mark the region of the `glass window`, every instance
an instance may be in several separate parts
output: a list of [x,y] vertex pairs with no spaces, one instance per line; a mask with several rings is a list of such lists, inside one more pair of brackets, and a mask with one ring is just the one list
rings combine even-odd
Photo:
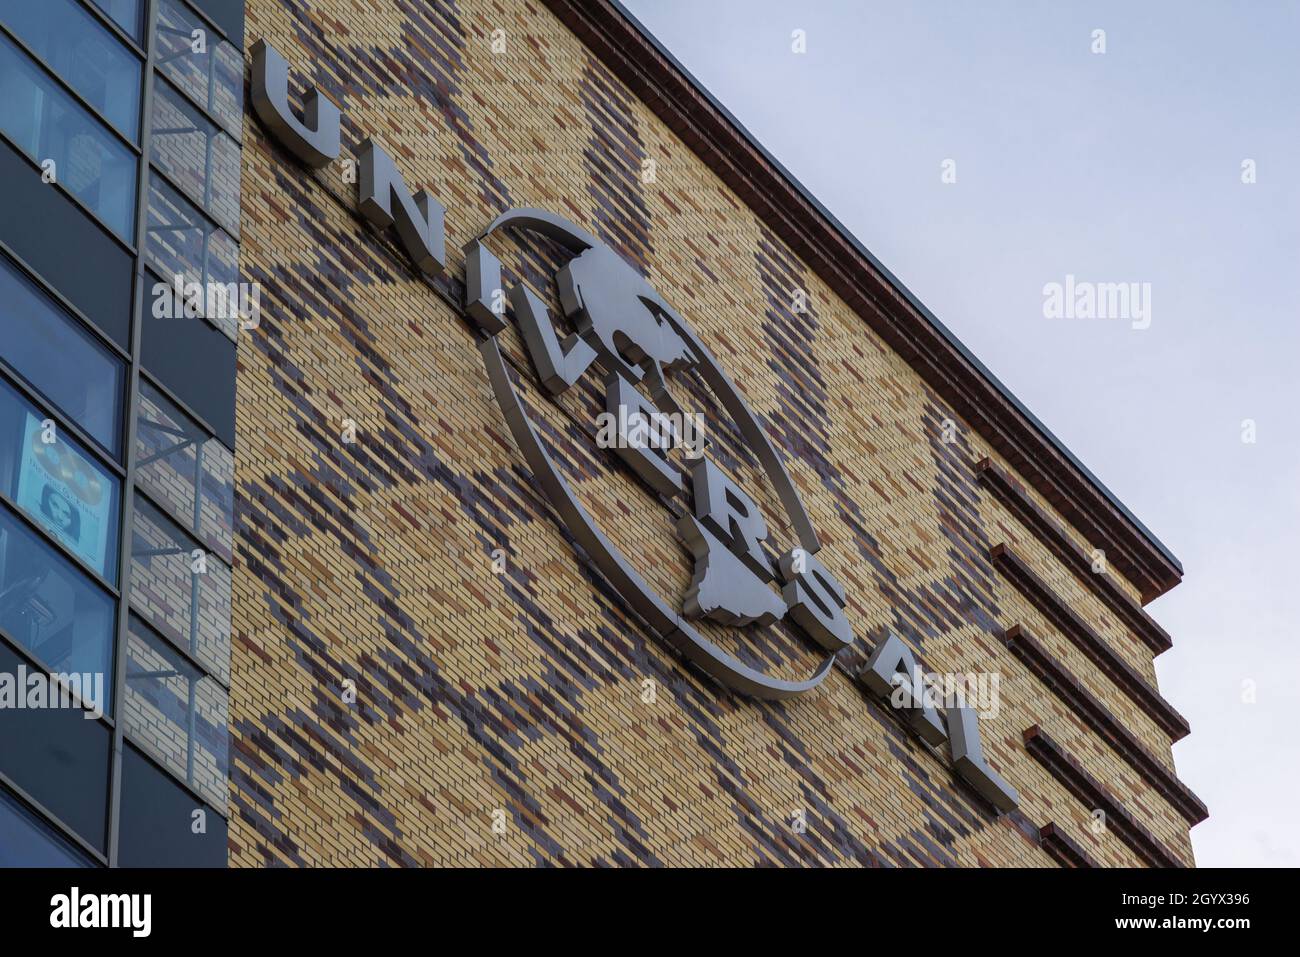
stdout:
[[0,786],[0,868],[13,867],[69,868],[91,866],[91,862],[6,789]]
[[243,94],[243,56],[233,45],[220,39],[216,33],[194,13],[173,0],[160,0],[157,13],[156,60],[157,70],[178,86],[237,140],[241,135]]
[[215,125],[164,81],[159,81],[154,89],[151,126],[151,161],[191,198],[232,232],[237,231],[239,221],[240,153],[238,144]]
[[204,219],[178,193],[154,177],[150,177],[150,189],[146,231],[146,255],[151,264],[171,283],[178,275],[182,283],[202,283],[204,279],[205,248],[208,231]]
[[232,561],[234,456],[223,444],[209,435],[155,388],[142,378],[136,433],[136,481],[155,501],[164,504],[175,519],[228,562]]
[[28,527],[5,505],[0,502],[0,626],[11,640],[29,650],[51,672],[92,676],[91,681],[102,685],[104,713],[111,713],[113,681],[114,599]]
[[132,615],[126,642],[127,663],[124,714],[127,734],[220,810],[225,810],[228,769],[228,693],[215,679],[202,672]]
[[5,331],[0,359],[116,457],[120,454],[120,425],[125,371],[123,362],[95,339],[76,319],[65,312],[4,256],[0,256],[0,327]]
[[138,141],[142,66],[140,59],[90,13],[75,0],[44,0],[33,2],[0,2],[0,20],[77,93],[128,138]]
[[234,448],[236,440],[235,413],[237,344],[207,322],[180,322],[155,312],[152,305],[165,297],[170,297],[175,310],[175,297],[170,283],[163,282],[150,267],[144,270],[146,295],[142,299],[141,357],[144,371],[204,421],[227,448]]
[[[151,265],[163,275],[166,281],[183,288],[187,299],[192,299],[198,304],[198,313],[205,316],[233,341],[237,337],[239,325],[238,264],[238,245],[222,230],[213,224],[176,190],[156,177],[151,177],[146,232],[146,255]],[[188,290],[194,283],[201,293],[192,298]],[[178,304],[172,307],[179,314]]]
[[231,595],[231,571],[216,555],[205,551],[159,510],[137,494],[135,499],[130,586],[130,605],[150,626],[178,646],[185,649],[225,684],[229,678]]
[[93,4],[109,15],[124,31],[138,42],[140,41],[141,7],[141,0],[90,0]]
[[112,582],[116,581],[120,482],[117,477],[102,467],[79,443],[5,381],[0,378],[0,488],[33,521],[70,552]]
[[8,37],[0,36],[0,128],[14,143],[40,165],[52,160],[55,179],[119,236],[131,242],[134,219],[137,159],[133,153],[38,67]]

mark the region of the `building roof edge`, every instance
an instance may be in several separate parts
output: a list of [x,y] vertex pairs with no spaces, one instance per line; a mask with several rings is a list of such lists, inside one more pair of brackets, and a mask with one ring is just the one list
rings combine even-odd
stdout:
[[1138,587],[1144,604],[1178,584],[1184,571],[1178,559],[972,352],[722,105],[618,0],[542,0],[654,112],[842,297],[1037,490],[1095,547],[1104,548],[1109,562]]

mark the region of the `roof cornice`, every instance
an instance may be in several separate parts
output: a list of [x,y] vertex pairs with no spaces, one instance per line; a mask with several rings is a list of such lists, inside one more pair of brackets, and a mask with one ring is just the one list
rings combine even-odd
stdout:
[[853,309],[1036,490],[1095,547],[1104,549],[1109,564],[1137,586],[1145,604],[1180,582],[1183,568],[1174,555],[895,277],[861,243],[747,132],[617,0],[542,0],[545,5],[781,238],[808,266]]

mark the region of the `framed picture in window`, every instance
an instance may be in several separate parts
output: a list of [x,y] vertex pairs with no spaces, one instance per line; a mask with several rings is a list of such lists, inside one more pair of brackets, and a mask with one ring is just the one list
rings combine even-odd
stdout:
[[107,566],[113,499],[103,471],[61,438],[56,428],[45,428],[39,418],[27,411],[16,496],[17,504],[69,550],[103,575]]

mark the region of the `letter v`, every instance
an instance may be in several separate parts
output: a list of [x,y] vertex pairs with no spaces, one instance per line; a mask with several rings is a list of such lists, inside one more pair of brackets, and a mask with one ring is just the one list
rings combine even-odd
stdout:
[[510,299],[527,347],[543,385],[552,395],[558,395],[574,384],[596,358],[596,351],[576,333],[569,335],[562,344],[558,341],[548,308],[522,283],[511,288]]

